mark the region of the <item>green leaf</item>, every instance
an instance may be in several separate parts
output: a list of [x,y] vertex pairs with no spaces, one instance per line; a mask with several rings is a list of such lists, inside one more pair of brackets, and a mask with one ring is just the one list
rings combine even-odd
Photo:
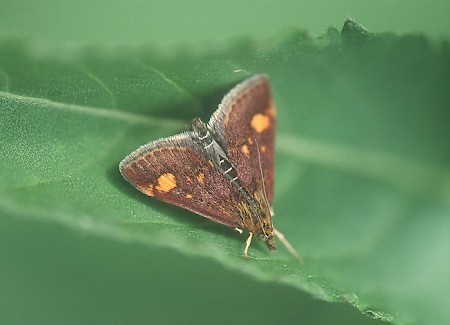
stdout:
[[[264,42],[243,38],[221,49],[180,49],[171,53],[142,48],[83,47],[64,52],[18,40],[0,40],[0,199],[2,254],[5,258],[2,278],[14,280],[1,284],[10,295],[9,306],[17,306],[15,312],[30,308],[28,321],[59,322],[70,312],[74,324],[87,321],[86,309],[105,321],[148,322],[146,308],[161,322],[185,320],[188,313],[203,307],[203,322],[212,322],[220,310],[220,322],[229,323],[236,316],[233,311],[246,311],[258,302],[258,316],[248,314],[240,319],[252,322],[300,319],[294,311],[304,303],[292,288],[298,288],[326,301],[348,302],[370,316],[400,323],[449,323],[450,262],[447,250],[450,244],[449,102],[450,51],[447,44],[433,44],[421,37],[372,34],[348,20],[341,34],[331,29],[320,39],[311,39],[296,29]],[[122,179],[118,171],[119,160],[142,144],[183,130],[195,115],[207,119],[225,94],[236,82],[261,71],[269,74],[278,111],[275,224],[301,253],[305,261],[301,267],[282,249],[271,255],[261,242],[251,246],[251,261],[241,259],[245,237],[193,214],[147,198]],[[45,302],[58,306],[49,313],[39,305]],[[320,314],[314,312],[309,321],[320,321]],[[267,292],[253,278],[267,282]],[[118,306],[127,311],[126,316],[118,316]],[[102,301],[114,310],[102,311]],[[59,302],[58,297],[68,300],[72,307]],[[271,307],[282,312],[267,315]]]

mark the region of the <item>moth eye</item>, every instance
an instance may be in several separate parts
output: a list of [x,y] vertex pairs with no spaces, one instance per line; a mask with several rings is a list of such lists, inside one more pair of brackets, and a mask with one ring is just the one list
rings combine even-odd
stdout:
[[260,233],[259,235],[258,233],[258,236],[261,240],[266,241],[267,239],[266,235],[264,233]]

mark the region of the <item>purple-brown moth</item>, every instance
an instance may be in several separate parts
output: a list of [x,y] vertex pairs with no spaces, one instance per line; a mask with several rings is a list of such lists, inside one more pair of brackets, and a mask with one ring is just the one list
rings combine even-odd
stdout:
[[247,231],[249,235],[244,250],[244,256],[248,259],[248,252],[253,236],[261,238],[271,251],[277,249],[274,237],[278,238],[296,259],[300,260],[300,256],[281,233],[273,225],[272,220],[273,214],[272,205],[274,194],[274,146],[276,111],[271,95],[268,79],[266,75],[256,75],[236,85],[225,97],[207,124],[196,117],[192,122],[190,130],[176,135],[150,142],[142,146],[127,156],[120,164],[119,169],[124,178],[140,191],[147,195],[188,210],[216,222],[235,229],[239,232]]

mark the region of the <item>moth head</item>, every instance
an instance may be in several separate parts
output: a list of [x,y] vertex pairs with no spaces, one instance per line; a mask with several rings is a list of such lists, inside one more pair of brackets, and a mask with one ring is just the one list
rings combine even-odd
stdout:
[[277,248],[273,238],[274,238],[274,233],[272,221],[272,210],[269,203],[266,198],[265,193],[260,191],[261,192],[255,192],[254,196],[256,204],[255,208],[251,210],[254,213],[253,218],[257,231],[255,231],[258,237],[266,243],[270,250],[276,250]]
[[199,117],[193,119],[190,126],[190,130],[196,133],[198,137],[202,138],[206,136],[208,133],[208,129],[206,125]]
[[269,249],[273,251],[277,250],[277,247],[274,240],[274,231],[272,221],[271,214],[269,209],[265,209],[265,216],[263,216],[260,220],[260,232],[258,233],[258,237],[265,242]]
[[271,226],[269,230],[269,228],[266,229],[264,233],[259,233],[258,236],[261,240],[263,240],[271,251],[276,251],[277,249],[277,247],[274,240],[273,229]]

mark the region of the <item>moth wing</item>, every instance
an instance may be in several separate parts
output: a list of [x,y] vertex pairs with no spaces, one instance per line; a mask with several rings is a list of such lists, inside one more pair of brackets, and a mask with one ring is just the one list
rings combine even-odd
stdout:
[[271,96],[269,82],[266,75],[256,75],[235,86],[223,99],[218,108],[212,116],[208,124],[225,150],[230,161],[234,165],[243,184],[250,191],[262,192],[261,172],[258,154],[258,146],[266,192],[270,205],[273,201],[274,173],[274,144],[276,113],[276,109]]
[[242,226],[236,208],[240,200],[239,194],[229,181],[225,179],[220,171],[203,155],[196,151],[196,144],[191,138],[191,132],[185,132],[178,135],[154,141],[140,147],[125,158],[120,164],[119,169],[124,178],[140,191],[147,195],[168,203],[178,206],[217,222],[233,228]]

